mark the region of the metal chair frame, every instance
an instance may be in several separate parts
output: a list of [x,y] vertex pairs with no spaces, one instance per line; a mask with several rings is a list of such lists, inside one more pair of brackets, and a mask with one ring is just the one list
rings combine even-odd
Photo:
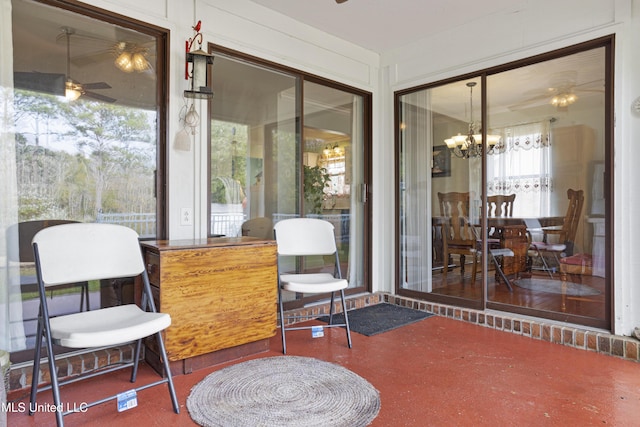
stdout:
[[[313,329],[315,326],[286,326],[287,319],[309,319],[313,316],[285,316],[282,293],[284,290],[299,292],[319,294],[326,293],[331,295],[329,321],[323,328],[345,327],[348,347],[352,349],[352,344],[344,290],[348,287],[348,282],[342,278],[339,256],[335,241],[335,233],[334,226],[328,221],[310,218],[295,218],[280,221],[274,225],[274,235],[278,248],[278,257],[294,257],[298,258],[313,255],[334,255],[334,274],[324,273],[313,273],[281,274],[278,264],[278,301],[283,351],[286,355],[286,331],[296,330]],[[344,323],[333,323],[335,295],[339,291],[344,315]]]
[[[83,411],[91,407],[118,398],[118,394],[77,406],[61,404],[60,387],[65,385],[132,366],[131,383],[136,381],[143,337],[155,336],[166,376],[159,381],[133,388],[136,392],[158,385],[167,384],[174,411],[179,414],[179,406],[174,387],[169,363],[161,332],[171,324],[169,315],[157,312],[152,295],[149,280],[140,249],[137,232],[124,226],[109,224],[87,224],[79,223],[49,227],[37,233],[33,240],[33,245],[39,289],[40,301],[30,398],[29,415],[33,415],[38,392],[52,389],[54,408],[67,408],[67,411],[55,410],[57,426],[64,426],[63,416]],[[45,289],[67,281],[71,283],[120,277],[131,277],[141,275],[143,288],[140,307],[130,304],[77,313],[50,318]],[[53,344],[74,348],[90,348],[136,342],[133,360],[64,380],[58,378],[53,348]],[[43,339],[46,348],[51,384],[38,388]],[[137,321],[132,329],[133,318]]]

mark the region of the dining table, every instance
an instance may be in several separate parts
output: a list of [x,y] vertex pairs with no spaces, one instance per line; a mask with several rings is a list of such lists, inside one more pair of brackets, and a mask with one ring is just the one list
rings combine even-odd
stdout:
[[[544,230],[560,228],[565,217],[535,217],[487,217],[486,221],[490,261],[494,262],[496,266],[496,280],[504,282],[510,290],[512,290],[511,281],[517,278],[523,273],[529,270],[528,252],[532,235],[542,235]],[[442,226],[447,219],[446,217],[432,217],[433,236],[432,237],[434,265],[444,265],[442,249],[443,243]],[[477,218],[468,220],[474,225],[478,242],[482,241],[482,234],[483,218]]]

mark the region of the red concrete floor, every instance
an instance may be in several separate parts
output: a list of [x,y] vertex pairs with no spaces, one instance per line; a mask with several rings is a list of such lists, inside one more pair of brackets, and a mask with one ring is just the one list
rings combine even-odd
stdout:
[[[314,357],[342,365],[362,376],[374,385],[381,393],[381,411],[371,426],[627,426],[640,425],[640,367],[637,363],[502,332],[459,321],[434,316],[417,323],[371,337],[353,333],[353,349],[348,350],[343,329],[325,330],[325,337],[312,339],[309,331],[294,331],[287,334],[289,355]],[[76,414],[65,417],[65,426],[193,426],[185,402],[191,388],[208,374],[227,365],[220,365],[174,378],[181,409],[179,416],[172,412],[170,400],[165,386],[155,387],[138,393],[139,406],[118,414],[114,401],[94,407],[85,414]],[[67,386],[62,391],[63,401],[81,402],[97,393],[126,391],[128,374],[124,371]],[[15,412],[8,415],[8,425],[13,427],[55,425],[54,414],[39,413],[32,417],[24,413]],[[271,351],[255,356],[260,357],[280,355],[281,344],[278,334],[271,342]],[[144,366],[139,381],[157,376],[149,367]],[[39,393],[39,402],[51,402],[51,392]],[[27,393],[13,392],[8,399],[17,399]],[[28,396],[19,401],[28,405]]]

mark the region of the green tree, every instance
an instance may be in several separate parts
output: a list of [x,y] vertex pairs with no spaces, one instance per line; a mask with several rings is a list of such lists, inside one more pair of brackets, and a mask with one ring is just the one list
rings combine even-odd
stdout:
[[17,174],[20,220],[51,218],[57,217],[85,221],[95,220],[96,213],[103,208],[113,212],[155,212],[154,172],[156,166],[155,131],[155,113],[127,107],[82,100],[67,102],[58,97],[33,92],[17,90],[15,98]]
[[[146,143],[151,151],[155,142],[153,129],[147,114],[143,111],[123,106],[95,102],[81,101],[66,104],[61,113],[69,125],[66,137],[75,138],[77,148],[90,160],[87,164],[88,177],[94,189],[94,213],[100,212],[103,208],[104,196],[109,187],[119,182],[120,186],[117,191],[123,190],[122,177],[131,178],[132,165],[146,164],[144,153],[133,149],[133,141]],[[135,186],[140,183],[130,183]],[[152,176],[151,169],[148,174]]]

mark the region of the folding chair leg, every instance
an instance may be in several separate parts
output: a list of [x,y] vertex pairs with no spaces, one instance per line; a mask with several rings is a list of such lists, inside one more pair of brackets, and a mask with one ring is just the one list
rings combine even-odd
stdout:
[[551,279],[553,279],[553,275],[549,266],[544,257],[544,256],[538,248],[536,248],[536,253],[537,251],[538,256],[541,260],[543,265],[543,269],[546,271],[550,278]]
[[177,414],[179,414],[179,405],[174,386],[172,379],[172,376],[170,368],[170,364],[166,352],[162,335],[161,331],[156,334],[158,342],[159,350],[160,350],[165,372],[167,377],[167,382],[170,395],[174,411]]
[[279,310],[280,314],[281,332],[281,337],[283,350],[283,354],[286,354],[286,349],[285,326],[285,322],[283,305],[282,296],[282,291],[279,285],[278,286],[278,292]]
[[142,343],[142,339],[136,341],[136,347],[134,352],[134,356],[132,371],[131,375],[130,382],[133,383],[135,382],[137,377],[138,365],[140,357]]
[[35,347],[33,368],[32,375],[32,381],[30,397],[29,414],[30,416],[34,414],[33,408],[35,407],[38,386],[40,366],[41,352],[43,333],[42,329],[41,314],[38,319],[37,326],[36,340]]
[[335,310],[334,307],[335,296],[335,292],[331,292],[330,307],[329,321],[329,325],[333,324],[333,315]]
[[[45,320],[39,319],[39,324],[38,328],[40,332],[38,339],[38,341],[42,342],[42,334],[44,331],[49,368],[53,398],[53,403],[56,408],[62,408],[60,394],[59,383],[57,375],[55,360],[51,335],[49,329],[43,324]],[[36,407],[36,398],[39,374],[39,365],[41,349],[41,344],[36,344],[36,348],[34,364],[34,370],[32,380],[31,401],[30,403],[29,414],[33,415],[32,409]],[[59,427],[63,427],[63,411],[55,410],[57,426]]]
[[[341,297],[345,322],[348,345],[349,348],[352,348],[352,344],[351,339],[349,322],[347,313],[347,309],[344,291],[343,289],[339,292],[341,293]],[[333,292],[332,295],[333,297]]]
[[80,311],[82,312],[85,305],[86,303],[86,311],[90,311],[89,290],[89,286],[88,282],[85,282],[85,283],[81,285],[81,294]]

